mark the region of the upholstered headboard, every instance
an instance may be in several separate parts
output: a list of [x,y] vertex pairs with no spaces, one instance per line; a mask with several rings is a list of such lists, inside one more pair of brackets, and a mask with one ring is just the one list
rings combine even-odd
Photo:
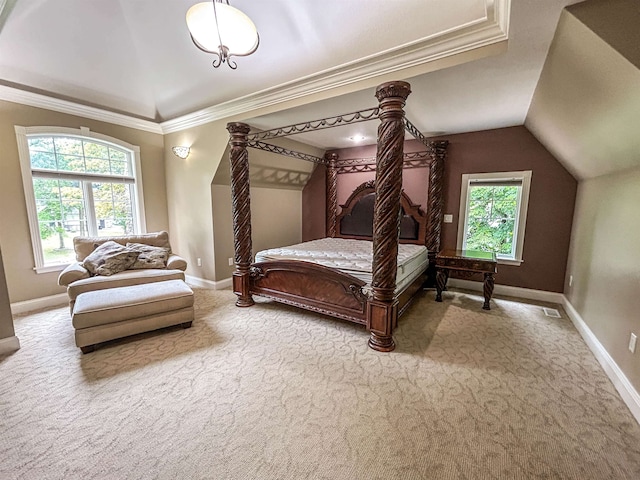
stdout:
[[[336,218],[337,231],[336,236],[343,238],[366,239],[371,240],[373,236],[373,221],[375,197],[374,181],[370,181],[362,184],[354,190],[345,204],[341,205],[342,211]],[[425,244],[427,220],[419,205],[413,203],[406,193],[402,191],[401,200],[400,243]]]

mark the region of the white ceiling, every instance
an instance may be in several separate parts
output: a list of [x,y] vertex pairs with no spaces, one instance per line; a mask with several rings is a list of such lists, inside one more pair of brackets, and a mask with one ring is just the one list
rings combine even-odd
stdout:
[[[413,88],[405,109],[409,120],[426,136],[433,136],[483,130],[524,124],[525,119],[562,9],[577,0],[512,0],[507,52],[407,79]],[[367,90],[311,104],[270,115],[246,120],[253,126],[260,129],[272,128],[277,125],[286,125],[330,115],[346,113],[378,105],[372,88]],[[346,148],[354,145],[350,137],[361,134],[365,136],[364,144],[375,143],[377,122],[366,122],[345,127],[298,135],[292,138],[316,146],[327,148]]]
[[[637,129],[640,124],[640,70],[633,64],[578,19],[566,11],[562,16],[531,105],[525,124],[536,137],[544,139],[546,148],[579,180],[592,178],[640,166],[640,136]],[[636,4],[631,7],[639,14]]]
[[[2,85],[152,121],[179,124],[180,119],[195,112],[223,111],[237,113],[240,104],[247,112],[257,98],[277,104],[273,91],[287,91],[290,97],[303,94],[295,86],[326,88],[397,71],[398,79],[411,75],[412,92],[406,108],[409,119],[425,134],[461,132],[523,124],[562,8],[576,0],[511,0],[511,18],[496,30],[495,10],[509,14],[509,0],[231,0],[231,4],[249,14],[260,32],[261,44],[254,55],[237,58],[238,70],[211,67],[212,57],[198,50],[191,41],[184,21],[185,11],[198,0],[0,0],[0,79]],[[257,128],[267,128],[377,106],[373,88],[248,121]],[[447,44],[446,55],[496,43],[508,27],[508,52],[427,73],[426,64],[445,56],[439,46]],[[297,137],[301,141],[325,148],[350,146],[346,140],[364,123],[355,128]],[[371,121],[364,132],[370,136],[376,127]]]

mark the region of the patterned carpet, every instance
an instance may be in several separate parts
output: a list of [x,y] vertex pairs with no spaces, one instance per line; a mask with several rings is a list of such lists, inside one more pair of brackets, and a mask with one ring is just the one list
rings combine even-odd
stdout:
[[384,354],[368,349],[365,328],[264,301],[249,309],[236,309],[232,292],[196,289],[196,318],[191,330],[171,329],[107,344],[85,356],[75,346],[67,307],[17,316],[15,322],[22,349],[0,359],[0,479],[221,479],[640,479],[640,428],[569,320],[545,317],[540,306],[496,298],[490,312],[481,310],[481,298],[471,293],[445,292],[444,303],[433,302],[434,292],[424,292],[400,321],[394,353]]

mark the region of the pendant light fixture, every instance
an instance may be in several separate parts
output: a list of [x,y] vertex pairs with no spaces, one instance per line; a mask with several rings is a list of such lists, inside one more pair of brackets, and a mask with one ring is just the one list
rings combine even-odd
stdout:
[[198,48],[205,52],[217,55],[212,64],[216,68],[226,62],[231,69],[236,69],[238,64],[230,57],[237,56],[247,56],[255,52],[259,44],[259,37],[256,27],[250,18],[241,11],[229,5],[228,0],[212,0],[193,5],[187,12],[186,17],[187,25],[194,43]]

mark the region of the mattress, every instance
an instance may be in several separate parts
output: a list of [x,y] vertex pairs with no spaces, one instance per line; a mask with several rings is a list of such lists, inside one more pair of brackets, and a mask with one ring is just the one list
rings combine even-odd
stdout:
[[[264,262],[278,260],[296,260],[309,262],[336,269],[360,279],[370,285],[372,280],[373,243],[371,241],[336,238],[324,238],[285,247],[279,247],[258,252],[255,257],[255,262]],[[398,263],[396,282],[396,291],[401,291],[424,271],[428,264],[428,252],[425,246],[409,244],[399,244]]]

